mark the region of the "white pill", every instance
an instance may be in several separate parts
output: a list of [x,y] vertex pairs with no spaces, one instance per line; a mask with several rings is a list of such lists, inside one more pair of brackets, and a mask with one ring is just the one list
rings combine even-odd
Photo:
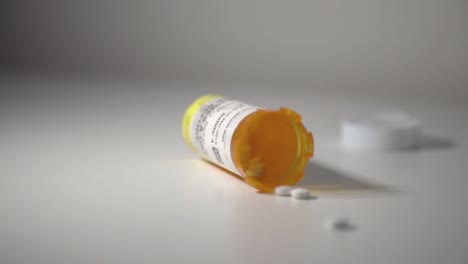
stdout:
[[290,196],[291,194],[292,187],[284,185],[285,186],[279,186],[275,188],[275,194],[281,196]]
[[296,188],[291,191],[291,196],[297,199],[310,199],[311,197],[310,191],[308,189],[302,188]]

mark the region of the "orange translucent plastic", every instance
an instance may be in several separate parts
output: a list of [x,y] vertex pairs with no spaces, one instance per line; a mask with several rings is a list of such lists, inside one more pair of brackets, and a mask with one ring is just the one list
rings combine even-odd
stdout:
[[[307,131],[301,121],[301,116],[286,107],[279,110],[272,110],[260,109],[246,116],[234,129],[230,147],[232,160],[243,181],[262,192],[270,192],[276,187],[282,185],[294,185],[303,178],[305,168],[309,159],[313,156],[314,144],[312,133]],[[219,97],[212,95],[206,95],[197,99],[185,112],[182,124],[182,134],[188,145],[197,153],[197,150],[192,143],[191,134],[191,123],[193,117],[205,103]],[[215,165],[213,161],[205,160]]]
[[312,133],[307,131],[301,121],[301,116],[289,109],[282,107],[279,111],[271,110],[258,110],[245,118],[236,129],[233,136],[231,144],[231,155],[238,170],[243,174],[245,182],[262,192],[271,192],[273,188],[282,185],[293,185],[300,181],[303,177],[305,168],[309,159],[313,156],[314,148]]

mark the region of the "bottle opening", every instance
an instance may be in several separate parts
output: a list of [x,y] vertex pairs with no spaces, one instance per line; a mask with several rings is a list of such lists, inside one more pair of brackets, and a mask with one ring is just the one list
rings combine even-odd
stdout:
[[279,185],[293,185],[302,179],[307,161],[312,155],[312,136],[306,130],[302,124],[300,116],[288,109],[284,108],[279,111],[263,110],[254,113],[251,117],[246,119],[239,129],[234,135],[235,138],[233,152],[238,168],[244,175],[249,183],[261,182],[262,184],[272,188]]

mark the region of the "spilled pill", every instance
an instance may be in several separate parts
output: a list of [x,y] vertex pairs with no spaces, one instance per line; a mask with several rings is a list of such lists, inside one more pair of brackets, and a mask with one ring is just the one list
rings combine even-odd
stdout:
[[327,222],[327,224],[328,228],[336,231],[341,232],[352,231],[356,229],[356,226],[348,219],[344,217],[334,217],[336,218],[329,219]]
[[284,185],[286,186],[279,186],[275,188],[275,194],[281,196],[289,196],[291,195],[292,187],[288,186]]
[[296,188],[291,191],[291,196],[297,199],[310,199],[311,197],[310,191],[308,189],[302,188]]

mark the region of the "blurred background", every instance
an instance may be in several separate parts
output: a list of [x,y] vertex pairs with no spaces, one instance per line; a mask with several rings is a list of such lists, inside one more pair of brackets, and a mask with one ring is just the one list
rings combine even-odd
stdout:
[[35,1],[2,1],[0,8],[2,32],[0,55],[3,72],[26,72],[31,73],[82,76],[103,76],[107,78],[156,80],[221,85],[230,84],[254,87],[269,90],[286,89],[300,93],[315,91],[348,94],[368,94],[383,96],[423,97],[456,100],[468,96],[468,2],[464,0],[362,0],[348,1],[344,0],[280,1],[250,0],[228,1],[202,0],[111,1],[107,0],[53,0]]
[[[468,201],[467,197],[468,145],[468,0],[135,0],[2,0],[0,4],[0,263],[234,263],[413,263],[417,264],[468,263]],[[258,194],[254,189],[233,177],[202,162],[183,142],[180,131],[181,120],[186,107],[197,97],[206,93],[214,93],[267,108],[290,107],[302,115],[304,124],[315,136],[315,156],[309,163],[302,183],[310,187],[317,200],[302,201]],[[354,152],[340,148],[340,123],[345,118],[381,110],[399,110],[407,112],[424,123],[420,148],[398,152]],[[354,231],[342,236],[324,228],[324,223],[337,216],[343,216],[358,227]]]

